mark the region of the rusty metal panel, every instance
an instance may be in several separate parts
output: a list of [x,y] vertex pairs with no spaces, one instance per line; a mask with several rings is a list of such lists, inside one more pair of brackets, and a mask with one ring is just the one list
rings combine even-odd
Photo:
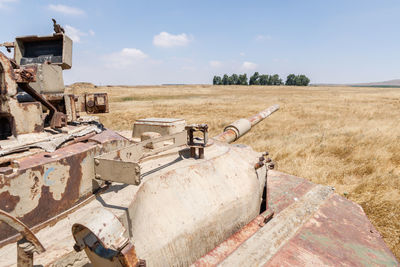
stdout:
[[18,101],[14,99],[9,100],[10,113],[13,117],[15,133],[18,134],[37,133],[42,132],[44,128],[44,124],[42,116],[42,105],[38,102],[18,103]]
[[[271,171],[268,177],[268,183],[271,195],[269,201],[270,205],[275,208],[277,216],[255,233],[253,237],[241,242],[241,246],[234,252],[222,254],[215,253],[221,245],[196,262],[195,266],[224,266],[243,265],[245,261],[248,266],[378,266],[399,266],[398,262],[386,245],[378,232],[371,224],[360,206],[346,199],[335,194],[331,194],[321,200],[310,198],[310,192],[318,190],[318,186],[298,177],[275,171]],[[291,230],[283,228],[265,239],[260,238],[264,235],[273,233],[274,227],[281,227],[287,219],[296,221],[297,226]],[[310,206],[310,202],[314,201],[314,207]],[[306,215],[301,220],[302,212]],[[235,239],[236,234],[228,239]]]
[[20,67],[20,69],[16,69],[14,70],[16,81],[16,82],[21,83],[25,83],[36,82],[36,80],[37,66],[33,65],[32,66],[28,66]]
[[206,267],[215,266],[228,256],[235,250],[245,241],[257,232],[261,227],[265,226],[265,222],[271,219],[274,213],[270,208],[262,214],[258,216],[222,243],[191,265],[193,267]]
[[[0,53],[0,64],[1,82],[0,80],[1,86],[0,90],[1,88],[0,94],[4,96],[15,96],[17,93],[17,88],[16,79],[11,63],[8,58],[9,57],[5,56],[1,51]],[[6,111],[1,105],[0,107],[0,111],[2,112],[6,112]],[[0,101],[1,104],[4,101]]]
[[306,193],[316,185],[307,180],[291,175],[275,171],[269,171],[268,174],[269,198],[269,204],[276,214],[280,212],[289,206],[297,201]]
[[320,208],[301,229],[296,236],[292,239],[279,251],[274,256],[265,266],[307,266],[311,263],[317,266],[400,266],[393,254],[387,247],[379,233],[374,227],[368,219],[360,206],[346,199],[335,194],[327,201]]
[[[97,142],[77,143],[61,148],[51,153],[40,153],[27,157],[19,159],[12,170],[0,175],[0,209],[10,213],[19,219],[30,227],[43,223],[87,198],[96,188],[96,183],[93,183],[94,173],[94,157],[101,153],[116,149],[125,144],[126,139],[116,134],[107,133],[98,135],[94,137],[105,142],[100,147]],[[0,224],[0,245],[2,247],[4,239],[17,233],[4,224]]]
[[247,240],[227,258],[221,263],[221,266],[232,266],[236,264],[239,266],[261,266],[271,258],[280,248],[284,246],[286,242],[292,238],[296,233],[307,221],[310,215],[317,211],[322,203],[332,195],[332,189],[325,186],[317,185],[309,191],[300,199],[279,213],[255,234]]
[[78,97],[77,97],[74,95],[64,95],[63,97],[64,99],[66,115],[67,115],[68,122],[76,121],[79,116],[79,110],[77,110],[77,103]]

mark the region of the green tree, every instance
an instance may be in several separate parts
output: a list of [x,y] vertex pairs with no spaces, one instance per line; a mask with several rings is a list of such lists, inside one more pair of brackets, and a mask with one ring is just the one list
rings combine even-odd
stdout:
[[240,74],[238,80],[239,78],[238,84],[241,85],[248,85],[248,81],[247,74]]
[[[300,86],[308,86],[310,82],[310,79],[304,75],[299,75],[298,78]],[[297,82],[296,83],[297,85]]]
[[239,83],[239,78],[237,74],[232,74],[230,77],[230,81],[232,85],[238,85]]
[[259,84],[262,85],[268,85],[269,79],[269,75],[263,74],[265,75],[260,75],[259,78]]
[[274,85],[281,85],[283,83],[278,74],[273,74],[275,75],[270,76],[269,84]]
[[213,85],[221,85],[222,84],[222,80],[220,76],[214,76],[213,81]]
[[222,84],[224,85],[228,85],[229,83],[229,76],[226,74],[224,74],[222,80]]
[[287,76],[286,82],[285,84],[289,86],[296,85],[296,76],[295,74],[291,74]]
[[256,72],[250,77],[249,81],[249,85],[259,85],[259,74],[260,73]]

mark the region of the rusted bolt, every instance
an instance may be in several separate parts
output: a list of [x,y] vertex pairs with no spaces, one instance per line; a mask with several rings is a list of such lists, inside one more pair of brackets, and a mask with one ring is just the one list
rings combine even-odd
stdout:
[[268,163],[272,162],[272,159],[271,158],[267,158],[266,161]]
[[254,165],[255,170],[256,170],[264,166],[264,162],[262,161],[260,161]]
[[263,156],[268,156],[269,154],[269,152],[265,152],[264,151]]
[[76,252],[80,252],[82,249],[78,244],[74,244],[74,246],[73,247]]
[[274,169],[275,165],[274,163],[270,163],[269,165],[268,163],[268,169],[272,169],[270,170]]
[[96,161],[94,161],[96,166],[98,166],[100,163],[101,162],[97,159],[94,160]]
[[99,174],[95,174],[95,178],[97,179],[101,179],[101,175]]
[[261,157],[259,157],[259,161],[264,161],[265,159],[263,156]]

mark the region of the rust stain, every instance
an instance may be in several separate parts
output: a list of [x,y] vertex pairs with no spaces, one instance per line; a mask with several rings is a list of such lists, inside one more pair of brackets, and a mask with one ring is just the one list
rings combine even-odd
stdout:
[[265,218],[263,215],[259,215],[249,223],[242,228],[226,240],[205,255],[196,261],[193,265],[197,267],[202,267],[215,266],[221,262],[227,257],[231,254],[244,242],[256,233],[264,224]]
[[20,197],[11,195],[8,191],[6,191],[0,194],[0,209],[7,212],[10,212],[14,210],[20,199]]
[[38,133],[43,132],[44,129],[44,125],[42,124],[36,124],[34,127],[34,132]]
[[31,227],[39,223],[49,219],[59,213],[69,208],[78,202],[80,198],[79,194],[79,190],[82,178],[81,165],[82,160],[87,156],[85,152],[66,158],[59,162],[62,164],[70,166],[69,176],[65,190],[62,194],[61,200],[56,200],[54,199],[49,186],[43,185],[42,190],[41,196],[38,204],[36,208],[22,217],[21,220],[29,226]]
[[123,267],[135,267],[139,266],[139,259],[138,259],[136,254],[134,245],[130,243],[124,247],[121,251],[121,256],[119,256],[119,259]]
[[[89,199],[93,199],[92,193],[80,194],[80,187],[83,175],[82,172],[82,162],[86,157],[91,157],[92,153],[96,154],[103,150],[109,150],[113,145],[113,137],[117,141],[126,139],[111,132],[102,137],[104,145],[99,150],[97,144],[93,142],[79,143],[73,144],[59,149],[52,153],[45,152],[19,159],[19,167],[18,171],[9,175],[0,176],[2,179],[0,184],[0,188],[10,186],[10,181],[18,178],[27,171],[38,172],[38,177],[32,176],[33,184],[26,188],[27,192],[35,194],[41,193],[37,206],[29,212],[18,218],[23,222],[36,231],[57,222],[61,218],[65,217],[65,213],[72,210]],[[61,195],[61,200],[55,200],[49,186],[44,185],[39,189],[37,181],[43,178],[45,165],[50,163],[56,163],[62,165],[69,166],[69,174],[63,178],[66,182],[65,190]],[[0,224],[0,247],[11,242],[15,241],[15,231],[4,224]],[[4,200],[9,206],[7,198],[2,197],[1,200]],[[16,204],[11,207],[14,210]]]
[[228,143],[233,142],[236,138],[237,137],[235,132],[231,129],[228,129],[228,130],[224,132],[213,138],[213,139],[221,142]]
[[276,171],[269,171],[268,174],[269,202],[276,213],[280,212],[300,198],[316,185],[306,180],[301,178]]
[[38,182],[39,184],[39,178],[35,175],[33,179],[34,181],[34,183],[31,188],[31,195],[32,195],[31,199],[33,200],[35,198],[39,191],[39,187]]
[[[18,218],[29,227],[32,227],[51,218],[64,211],[88,197],[88,196],[79,196],[79,190],[82,178],[81,165],[82,160],[85,158],[87,153],[83,152],[83,153],[76,154],[61,160],[59,164],[70,165],[70,171],[65,190],[62,194],[61,200],[55,200],[52,193],[50,191],[50,187],[45,185],[41,186],[41,195],[37,205],[33,210]],[[15,232],[8,232],[3,230],[0,224],[0,241],[15,234]],[[38,171],[43,175],[44,171],[44,165],[39,165],[31,169]],[[40,190],[36,188],[32,190]],[[15,208],[15,204],[13,208],[11,211]]]
[[364,213],[360,206],[342,197],[335,194],[327,201],[323,205],[313,216],[287,244],[276,253],[266,266],[282,266],[281,263],[285,262],[286,266],[294,266],[301,265],[305,262],[314,262],[331,266],[399,266],[399,264],[390,250],[388,249],[380,235],[373,226]]

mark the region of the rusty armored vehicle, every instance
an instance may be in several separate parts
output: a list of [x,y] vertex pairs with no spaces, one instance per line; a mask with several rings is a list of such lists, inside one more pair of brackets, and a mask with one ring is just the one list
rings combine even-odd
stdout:
[[29,36],[16,38],[14,42],[2,44],[9,50],[14,49],[14,58],[0,55],[0,266],[257,266],[396,266],[398,262],[368,219],[360,206],[334,193],[333,188],[314,184],[304,179],[272,170],[274,165],[267,153],[256,152],[246,145],[231,144],[280,107],[275,105],[247,119],[240,119],[227,126],[218,136],[209,137],[207,124],[187,125],[184,119],[166,118],[149,118],[135,121],[131,136],[125,137],[101,125],[93,114],[108,112],[107,94],[87,93],[76,95],[65,93],[62,71],[72,67],[72,40],[55,24],[56,33],[49,36]]

